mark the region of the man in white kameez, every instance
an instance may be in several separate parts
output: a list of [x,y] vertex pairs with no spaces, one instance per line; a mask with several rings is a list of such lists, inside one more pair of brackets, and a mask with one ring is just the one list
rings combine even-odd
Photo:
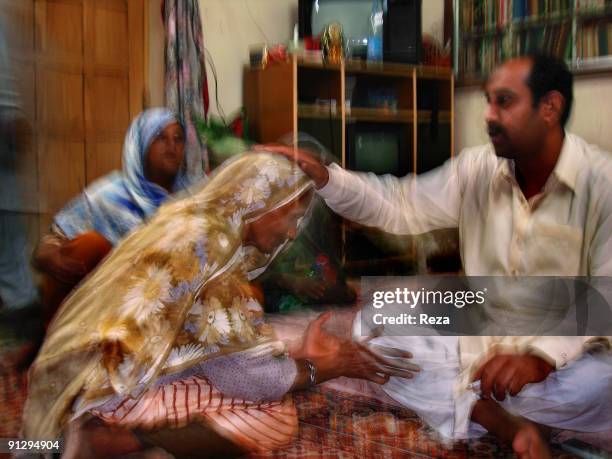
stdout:
[[[462,265],[467,276],[612,276],[612,156],[565,130],[573,99],[573,79],[564,62],[554,58],[536,55],[507,61],[492,74],[485,85],[486,107],[485,119],[491,143],[465,150],[440,168],[422,176],[398,178],[345,171],[335,164],[325,168],[310,154],[280,146],[261,147],[293,158],[314,181],[319,193],[334,211],[351,220],[395,234],[420,234],[440,228],[459,228]],[[458,439],[488,431],[509,442],[520,458],[547,457],[549,453],[541,426],[591,432],[612,430],[612,356],[607,352],[596,356],[586,350],[589,337],[442,337],[408,336],[380,338],[382,344],[408,348],[422,371],[411,380],[392,378],[384,387],[386,393],[418,414],[445,438]],[[610,337],[601,340],[609,347]]]

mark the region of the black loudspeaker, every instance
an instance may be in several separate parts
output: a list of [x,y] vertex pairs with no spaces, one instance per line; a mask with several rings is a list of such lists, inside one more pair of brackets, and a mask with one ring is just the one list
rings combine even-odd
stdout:
[[387,10],[385,15],[383,24],[384,34],[383,43],[384,61],[416,64],[421,62],[422,48],[422,33],[421,0],[387,0]]
[[312,16],[313,0],[298,0],[298,34],[300,39],[304,39],[306,37],[312,36],[311,21]]

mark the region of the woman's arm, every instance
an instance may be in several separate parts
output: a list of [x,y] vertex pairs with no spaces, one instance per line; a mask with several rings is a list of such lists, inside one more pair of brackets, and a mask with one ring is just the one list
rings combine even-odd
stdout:
[[380,347],[371,347],[365,342],[357,342],[353,340],[339,338],[324,331],[322,327],[333,313],[329,312],[321,315],[309,324],[301,347],[293,352],[292,356],[296,361],[298,371],[291,390],[299,390],[342,376],[367,380],[380,384],[386,383],[391,376],[406,378],[412,378],[414,372],[420,371],[418,366],[405,361],[413,356],[408,352]]
[[311,152],[283,145],[261,145],[256,149],[280,154],[296,162],[303,171],[313,180],[318,193],[332,210],[347,219],[368,226],[372,226],[393,234],[412,235],[421,234],[432,230],[457,227],[459,218],[464,186],[473,162],[473,155],[459,155],[456,160],[449,160],[441,167],[415,177],[410,174],[401,178],[390,175],[377,176],[373,174],[345,170],[335,164],[326,167]]
[[65,248],[70,240],[66,238],[58,232],[54,231],[42,237],[34,252],[32,261],[35,268],[43,273],[63,282],[72,284],[77,282],[87,273],[84,262],[71,258],[65,254]]
[[310,388],[315,385],[340,376],[364,379],[383,384],[392,376],[411,378],[413,372],[418,371],[418,367],[405,361],[412,356],[407,352],[379,347],[375,348],[366,344],[339,338],[326,332],[322,328],[326,321],[331,317],[331,313],[325,313],[309,324],[302,343],[300,347],[290,352],[290,356],[275,356],[273,352],[263,352],[257,348],[211,359],[200,363],[197,370],[207,378],[212,385],[227,396],[256,401],[281,399],[286,393]]

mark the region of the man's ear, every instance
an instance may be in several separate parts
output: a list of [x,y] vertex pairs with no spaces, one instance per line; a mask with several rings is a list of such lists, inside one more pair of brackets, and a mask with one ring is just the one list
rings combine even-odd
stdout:
[[565,100],[563,96],[559,91],[554,90],[548,92],[542,99],[540,103],[541,105],[541,113],[546,123],[552,126],[558,124],[559,124],[565,105]]

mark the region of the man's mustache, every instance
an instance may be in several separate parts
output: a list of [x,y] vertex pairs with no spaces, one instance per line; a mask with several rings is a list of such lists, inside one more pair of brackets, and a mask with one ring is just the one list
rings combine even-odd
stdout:
[[487,127],[487,132],[489,136],[495,136],[501,134],[505,135],[505,131],[500,125],[494,124],[488,124]]

